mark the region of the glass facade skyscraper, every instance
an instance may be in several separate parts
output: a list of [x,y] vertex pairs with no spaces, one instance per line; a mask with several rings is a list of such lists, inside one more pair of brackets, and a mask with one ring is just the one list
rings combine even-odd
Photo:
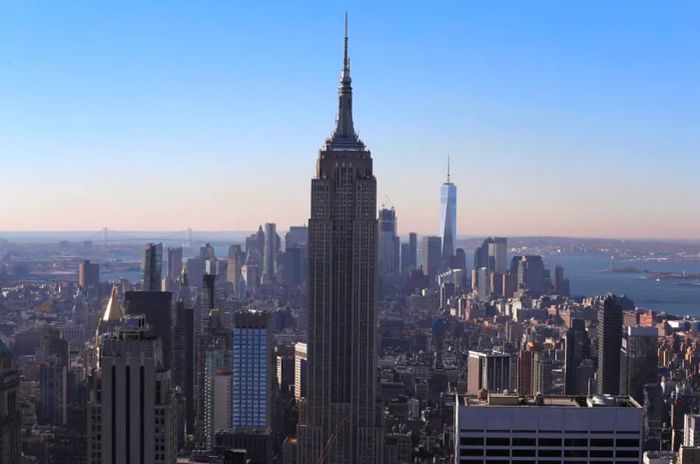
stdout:
[[255,311],[244,311],[235,314],[232,340],[233,346],[232,376],[231,389],[232,427],[233,431],[250,430],[267,430],[270,425],[270,397],[272,389],[271,338],[268,322],[269,318],[267,313]]
[[446,182],[441,185],[441,221],[440,230],[442,242],[442,263],[448,266],[454,253],[456,237],[456,215],[457,187],[450,181],[449,158],[448,159],[448,169]]

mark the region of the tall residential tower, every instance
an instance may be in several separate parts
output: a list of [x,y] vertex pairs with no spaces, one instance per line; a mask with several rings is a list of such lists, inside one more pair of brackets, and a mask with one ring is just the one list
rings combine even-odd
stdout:
[[345,54],[339,90],[339,104],[336,128],[319,153],[316,178],[312,179],[311,194],[311,217],[309,221],[309,275],[308,398],[300,407],[298,464],[310,464],[322,461],[327,464],[377,464],[382,461],[383,449],[382,409],[377,402],[376,368],[377,256],[376,184],[370,153],[355,132],[352,117],[352,93],[349,62],[347,52],[347,21],[346,17]]

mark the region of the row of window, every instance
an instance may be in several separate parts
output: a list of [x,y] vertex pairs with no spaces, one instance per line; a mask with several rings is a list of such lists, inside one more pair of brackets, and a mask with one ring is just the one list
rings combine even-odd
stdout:
[[[476,437],[460,437],[460,445],[467,446],[498,446],[562,447],[562,438],[536,438],[514,437],[512,439],[508,437]],[[632,447],[637,448],[641,445],[639,439],[623,438],[612,439],[596,438],[563,438],[563,445],[567,447]]]
[[520,457],[527,457],[536,455],[540,457],[552,457],[593,458],[610,458],[614,457],[621,458],[638,458],[639,454],[637,450],[615,450],[613,456],[613,450],[596,450],[576,449],[537,449],[533,448],[527,449],[515,449],[491,448],[484,449],[482,448],[464,448],[459,451],[460,456],[483,456],[485,451],[485,456]]
[[[506,459],[507,460],[490,459],[492,460],[468,459],[460,459],[458,464],[559,464],[563,461],[559,459],[555,460],[515,460],[511,461]],[[639,460],[616,460],[614,464],[639,464]],[[570,461],[564,460],[562,464],[579,464],[587,461]]]

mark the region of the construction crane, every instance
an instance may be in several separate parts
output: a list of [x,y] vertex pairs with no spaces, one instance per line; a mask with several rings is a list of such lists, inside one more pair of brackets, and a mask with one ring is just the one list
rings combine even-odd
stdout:
[[317,462],[317,464],[324,464],[325,460],[328,456],[330,452],[331,447],[336,440],[342,427],[347,420],[347,416],[343,416],[337,424],[334,430],[330,436],[326,444],[323,449]]

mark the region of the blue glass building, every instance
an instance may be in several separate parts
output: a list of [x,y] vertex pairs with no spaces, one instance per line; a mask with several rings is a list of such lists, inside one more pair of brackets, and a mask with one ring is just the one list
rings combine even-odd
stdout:
[[448,159],[448,165],[447,178],[446,182],[441,185],[441,221],[440,230],[442,241],[442,259],[443,265],[449,265],[452,257],[454,256],[456,236],[456,215],[457,187],[450,181],[449,158]]
[[255,311],[243,311],[234,314],[234,325],[232,337],[233,348],[231,396],[232,420],[232,427],[233,431],[254,430],[268,430],[270,426],[270,402],[272,389],[271,336],[269,328],[269,315],[263,312]]

